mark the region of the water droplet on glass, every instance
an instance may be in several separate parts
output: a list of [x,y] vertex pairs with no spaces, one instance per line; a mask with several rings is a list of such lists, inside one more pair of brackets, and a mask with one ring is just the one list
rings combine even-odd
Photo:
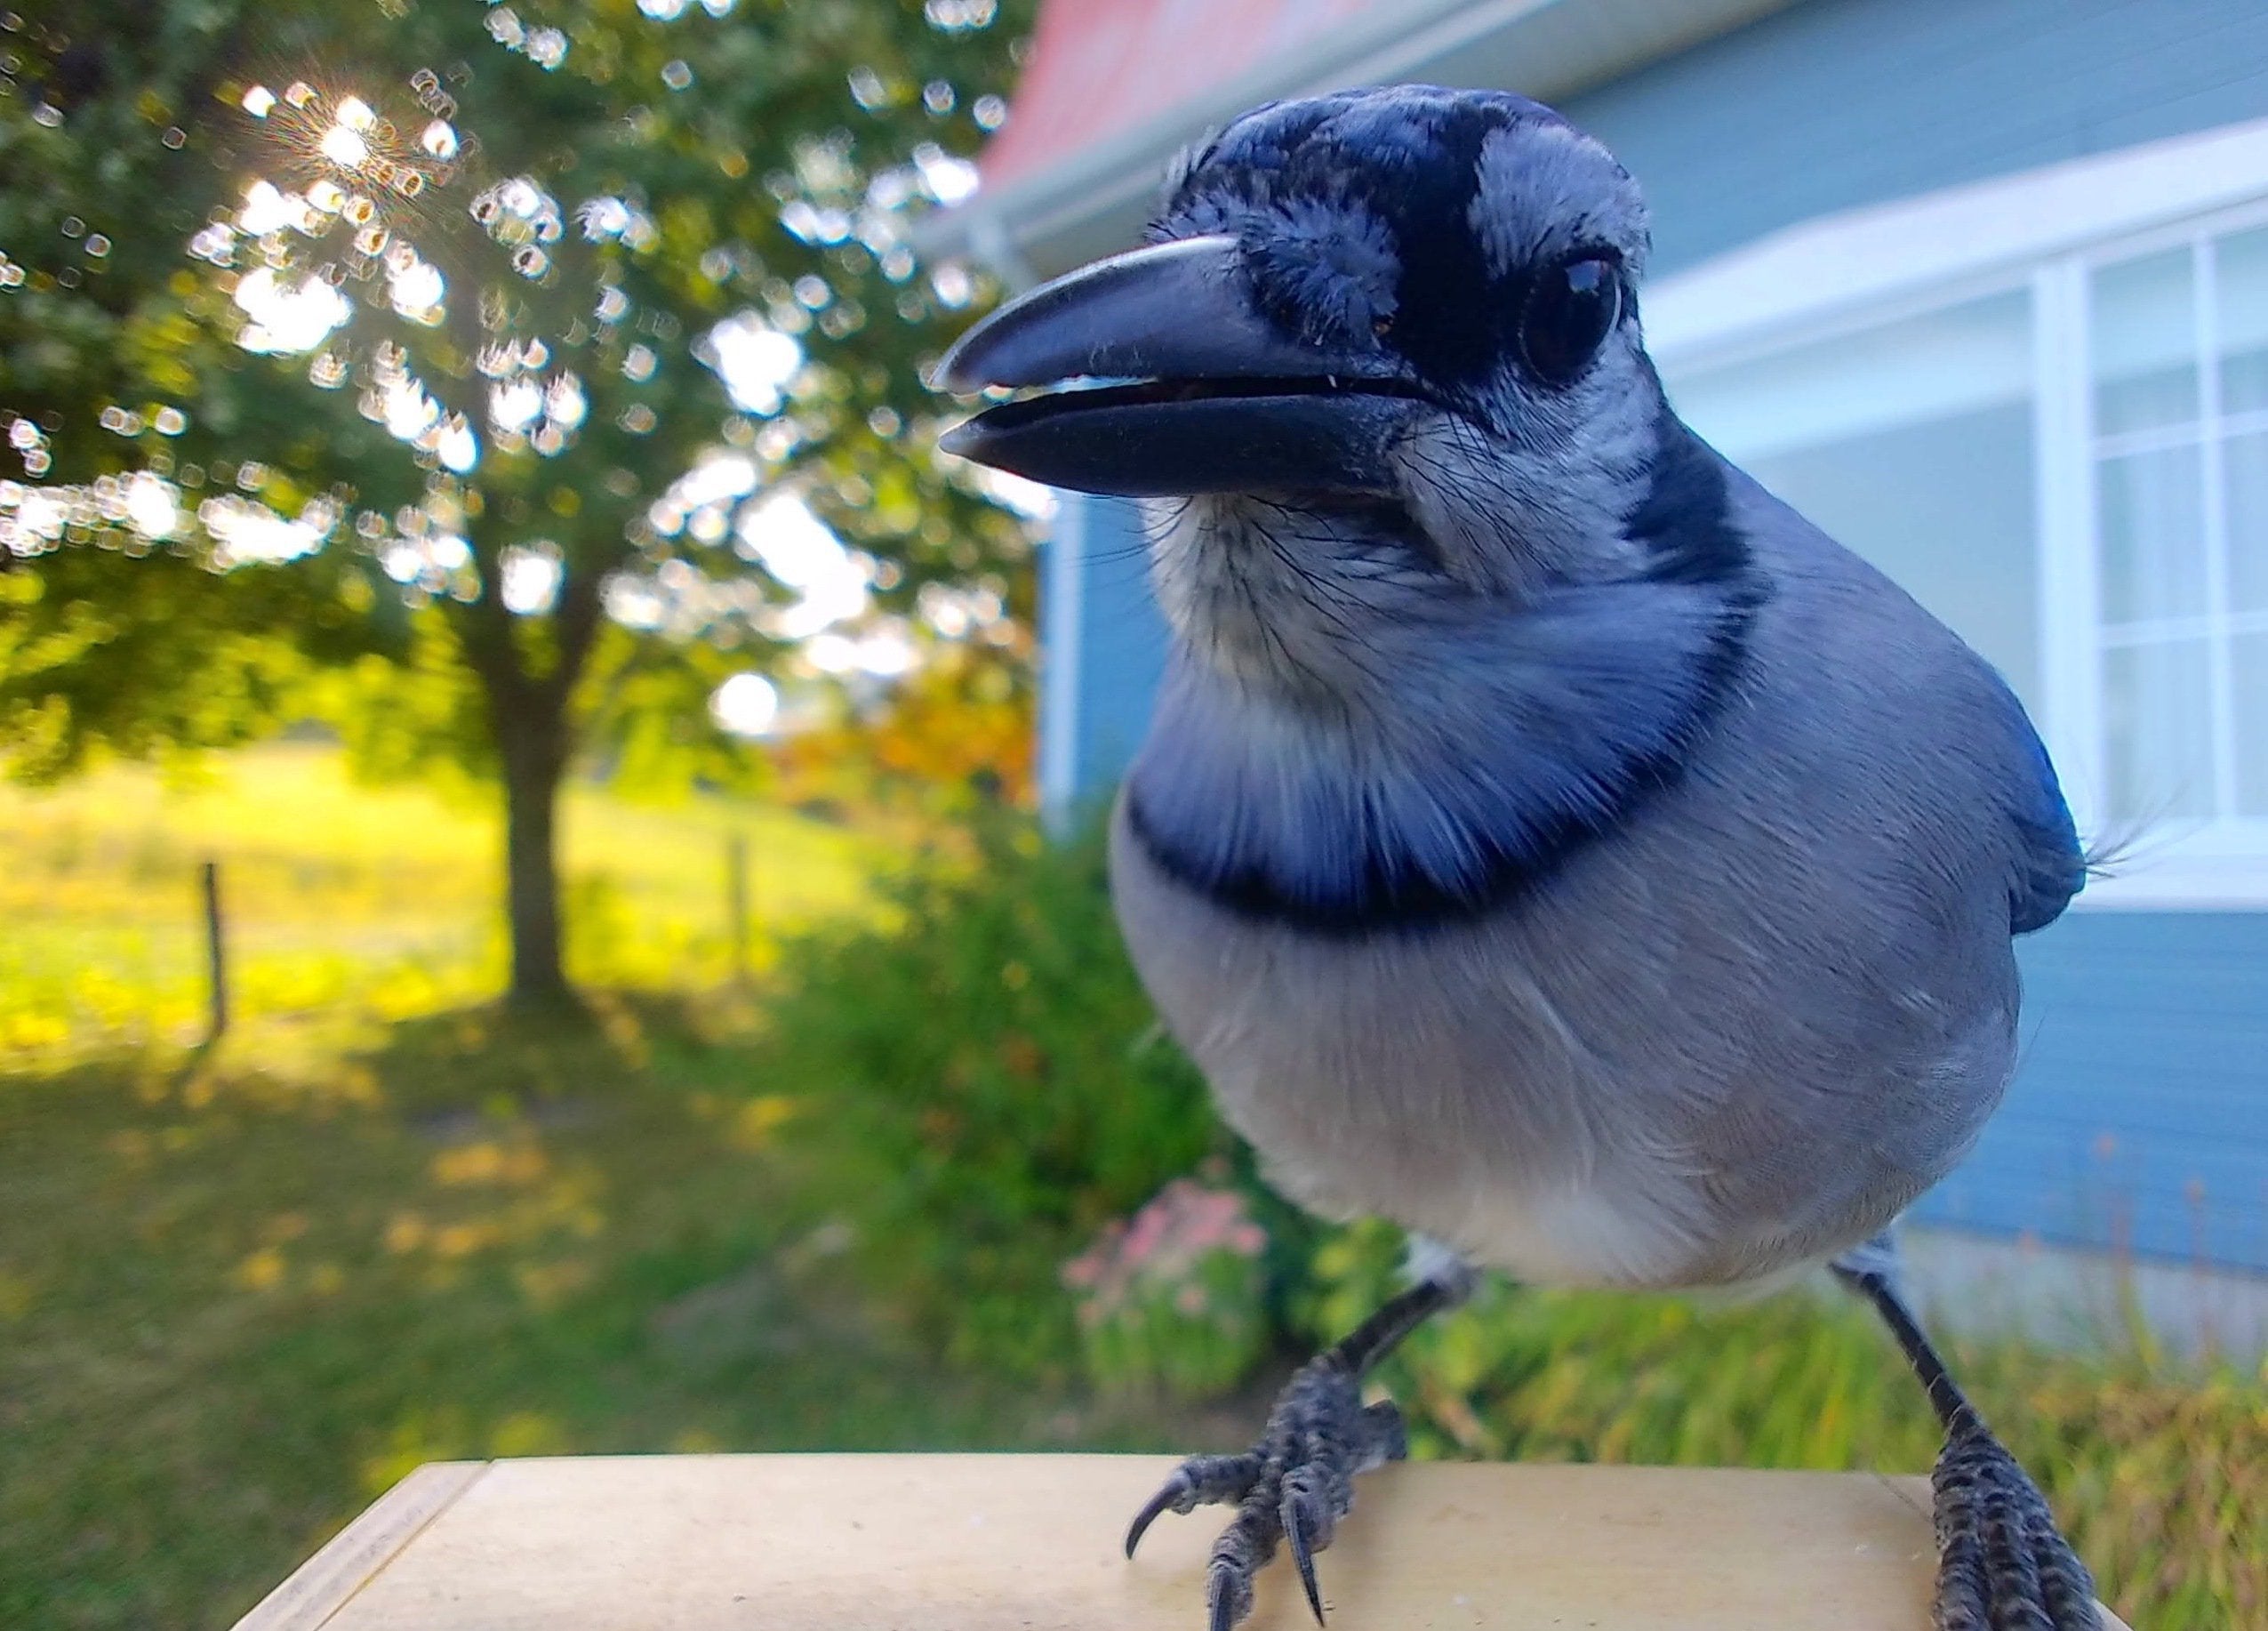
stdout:
[[254,117],[265,118],[276,105],[277,99],[275,93],[263,85],[255,84],[245,91],[241,100],[241,106]]
[[98,258],[107,256],[112,246],[111,240],[102,234],[97,233],[89,236],[84,245],[84,253],[92,257]]
[[166,128],[161,137],[162,144],[169,149],[179,150],[185,146],[188,139],[186,132],[179,126]]
[[75,216],[66,216],[61,222],[60,229],[64,237],[76,239],[85,232],[85,224],[82,219]]
[[434,157],[445,160],[454,157],[459,149],[458,134],[445,120],[437,119],[428,125],[421,135],[420,143],[424,151]]
[[666,85],[673,91],[683,91],[692,84],[693,76],[691,68],[684,60],[678,59],[667,63],[661,70],[661,76]]
[[287,88],[284,94],[284,100],[294,108],[303,109],[320,100],[319,94],[313,86],[303,81],[294,81]]
[[546,252],[533,245],[522,246],[515,254],[512,262],[515,269],[524,276],[533,278],[541,277],[549,268],[549,256]]

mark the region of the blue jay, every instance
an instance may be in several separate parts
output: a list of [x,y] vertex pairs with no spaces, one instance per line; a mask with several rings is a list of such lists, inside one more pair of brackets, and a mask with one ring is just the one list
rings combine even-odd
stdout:
[[1948,1434],[1935,1473],[1942,1631],[2074,1631],[2098,1624],[2090,1580],[2030,1480],[1964,1397],[1908,1308],[1887,1228],[1967,1150],[2012,1073],[2019,993],[2011,938],[2049,923],[2082,884],[2086,864],[2053,769],[2022,708],[1996,672],[1911,599],[1722,459],[1675,416],[1643,345],[1635,298],[1650,241],[1639,189],[1607,149],[1547,108],[1513,95],[1399,85],[1270,105],[1234,121],[1181,167],[1146,247],[1089,266],[1008,304],[964,336],[938,369],[948,390],[1046,388],[958,427],[949,449],[1053,485],[1152,500],[1151,574],[1174,642],[1153,724],[1112,816],[1111,888],[1126,940],[1160,1014],[1283,1192],[1324,1217],[1383,1215],[1423,1241],[1412,1286],[1292,1381],[1252,1451],[1190,1458],[1134,1521],[1127,1551],[1160,1512],[1233,1504],[1207,1579],[1213,1631],[1247,1615],[1254,1571],[1286,1546],[1319,1620],[1313,1557],[1351,1507],[1354,1475],[1404,1452],[1394,1407],[1360,1400],[1363,1376],[1404,1335],[1495,1268],[1533,1283],[1655,1289],[1771,1283],[1823,1262],[1878,1308],[1926,1387]]

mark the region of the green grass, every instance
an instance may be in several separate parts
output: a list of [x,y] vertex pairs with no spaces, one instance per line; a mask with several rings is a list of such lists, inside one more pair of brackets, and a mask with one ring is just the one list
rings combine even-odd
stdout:
[[0,1484],[0,1624],[13,1627],[224,1627],[357,1509],[421,1460],[531,1452],[992,1444],[1040,1436],[1030,1402],[934,1373],[923,1355],[833,1273],[842,1227],[792,1204],[769,1148],[779,1101],[749,1096],[749,1058],[726,1022],[674,1004],[604,999],[588,1032],[528,1035],[477,1011],[310,1038],[270,1022],[196,1069],[113,1060],[0,1080],[0,1434],[10,1466]]
[[[201,1026],[204,984],[197,868],[208,857],[221,863],[236,1008],[244,1016],[351,1009],[397,1018],[489,996],[502,982],[505,957],[499,907],[501,823],[488,798],[353,784],[335,749],[279,744],[216,760],[188,784],[124,767],[47,792],[0,784],[0,826],[8,848],[0,887],[0,1060],[44,1057],[88,1043],[185,1041]],[[771,932],[845,912],[862,900],[872,846],[853,834],[762,807],[705,797],[660,808],[632,805],[578,784],[564,799],[562,843],[570,973],[579,979],[651,989],[701,987],[725,978],[730,960],[725,879],[727,836],[743,835],[751,858],[755,919]]]

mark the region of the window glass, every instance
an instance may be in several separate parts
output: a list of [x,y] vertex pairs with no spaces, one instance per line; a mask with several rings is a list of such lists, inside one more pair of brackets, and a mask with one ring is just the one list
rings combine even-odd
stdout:
[[1887,573],[2000,668],[2029,706],[2039,708],[2030,294],[2012,291],[1750,361],[1674,377],[1671,399],[1695,430],[1821,528]]
[[2232,235],[2217,241],[2216,271],[2217,326],[2221,353],[2222,411],[2232,414],[2268,409],[2268,227]]
[[2090,309],[2096,430],[2103,436],[2195,422],[2199,411],[2194,321],[2192,255],[2185,247],[2099,268],[2092,277]]
[[2202,615],[2208,610],[2200,450],[2197,443],[2185,444],[2104,459],[2097,467],[2102,617],[2106,623],[2117,624],[2153,618]]
[[2212,717],[2208,642],[2202,639],[2114,647],[2103,654],[2103,713],[2112,815],[2120,820],[2143,822],[2212,816],[2216,804],[2212,757]]
[[2231,671],[2235,751],[2236,814],[2242,818],[2268,819],[2268,632],[2237,635],[2231,642]]
[[2268,611],[2268,433],[2234,436],[2225,443],[2224,460],[2226,494],[2230,608],[2236,613]]

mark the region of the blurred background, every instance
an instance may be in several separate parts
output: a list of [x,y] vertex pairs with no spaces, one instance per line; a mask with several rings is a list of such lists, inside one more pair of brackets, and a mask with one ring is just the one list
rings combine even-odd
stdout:
[[[1264,99],[1394,78],[1512,88],[1554,101],[1618,151],[1654,204],[1647,334],[1680,411],[1728,454],[1900,580],[2005,670],[2044,729],[2082,822],[2128,858],[2024,952],[2032,1033],[2009,1105],[1912,1232],[1931,1314],[1957,1332],[1981,1402],[2046,1485],[2116,1608],[2149,1627],[2268,1626],[2268,12],[2226,0],[15,0],[0,12],[0,1625],[223,1627],[389,1482],[424,1459],[579,1450],[1240,1446],[1291,1364],[1369,1310],[1398,1254],[1386,1230],[1319,1230],[1269,1197],[1145,1006],[1110,926],[1094,821],[1141,732],[1165,648],[1127,506],[1038,490],[939,456],[922,366],[999,296],[1134,242],[1168,157],[1206,128]],[[1926,1469],[1936,1442],[1921,1395],[1861,1309],[1804,1293],[1737,1306],[1492,1290],[1388,1367],[1421,1454]]]

